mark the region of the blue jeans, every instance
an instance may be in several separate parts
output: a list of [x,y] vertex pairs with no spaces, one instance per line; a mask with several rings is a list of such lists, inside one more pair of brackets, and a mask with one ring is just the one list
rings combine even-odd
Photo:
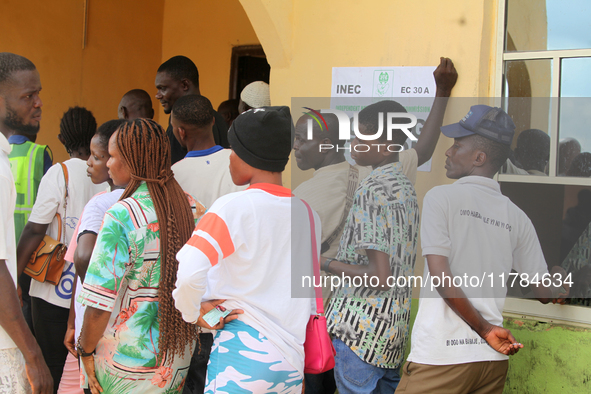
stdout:
[[389,394],[394,393],[400,380],[399,369],[390,369],[377,367],[367,363],[362,360],[345,344],[339,339],[334,338],[333,342],[336,352],[334,374],[337,387],[340,394]]

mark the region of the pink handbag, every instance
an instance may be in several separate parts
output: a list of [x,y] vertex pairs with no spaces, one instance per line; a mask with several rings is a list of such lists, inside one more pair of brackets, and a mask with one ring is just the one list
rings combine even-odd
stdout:
[[[306,337],[304,345],[305,357],[305,363],[304,372],[308,374],[319,374],[334,368],[335,364],[334,357],[336,353],[330,337],[327,330],[327,324],[324,312],[322,292],[320,287],[315,287],[316,303],[317,308],[316,314],[311,316],[306,329]],[[306,202],[302,200],[308,210],[312,239],[312,252],[314,275],[316,279],[316,283],[320,283],[320,273],[319,256],[316,241],[315,228],[313,214],[311,208]]]

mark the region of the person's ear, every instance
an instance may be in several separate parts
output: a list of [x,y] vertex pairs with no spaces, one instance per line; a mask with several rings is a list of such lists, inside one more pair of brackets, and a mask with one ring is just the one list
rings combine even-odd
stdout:
[[186,130],[181,126],[179,126],[178,129],[179,138],[180,138],[182,145],[186,145],[186,141],[187,135]]
[[487,161],[487,154],[483,151],[480,150],[476,152],[476,155],[473,163],[475,167],[482,167]]
[[121,120],[122,119],[128,120],[129,118],[129,116],[127,108],[125,106],[121,106],[120,108],[120,112],[119,116]]
[[150,109],[148,112],[148,117],[149,119],[153,119],[154,117],[154,110],[155,109],[151,108]]
[[[325,138],[321,140],[318,145],[319,147],[323,145],[333,145],[332,141],[328,138]],[[333,149],[319,149],[319,153],[323,154],[327,154],[333,151]]]
[[184,79],[181,79],[181,86],[182,90],[186,92],[187,91],[189,90],[191,86],[191,82],[186,78],[182,78]]

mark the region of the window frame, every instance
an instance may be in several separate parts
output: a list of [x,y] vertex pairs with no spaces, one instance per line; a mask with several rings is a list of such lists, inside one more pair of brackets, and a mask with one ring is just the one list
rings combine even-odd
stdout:
[[[558,156],[560,80],[562,67],[561,60],[567,58],[591,57],[591,49],[553,50],[523,51],[505,52],[505,45],[507,22],[507,2],[512,0],[498,0],[496,42],[496,59],[494,73],[493,93],[496,100],[501,102],[505,99],[503,89],[505,82],[505,61],[524,60],[552,60],[552,78],[550,108],[551,108],[550,141],[549,176],[498,174],[494,178],[499,182],[556,184],[563,185],[591,186],[591,178],[556,176]],[[523,318],[591,328],[591,307],[571,305],[544,305],[536,300],[507,297],[503,311],[505,316]]]

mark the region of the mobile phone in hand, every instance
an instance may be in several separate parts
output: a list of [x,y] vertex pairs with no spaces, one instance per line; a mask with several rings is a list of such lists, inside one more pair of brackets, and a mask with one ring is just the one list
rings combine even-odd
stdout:
[[232,311],[233,310],[225,309],[224,311],[220,305],[218,305],[203,316],[203,320],[212,327],[218,324],[220,320],[220,318],[224,318],[229,315]]

